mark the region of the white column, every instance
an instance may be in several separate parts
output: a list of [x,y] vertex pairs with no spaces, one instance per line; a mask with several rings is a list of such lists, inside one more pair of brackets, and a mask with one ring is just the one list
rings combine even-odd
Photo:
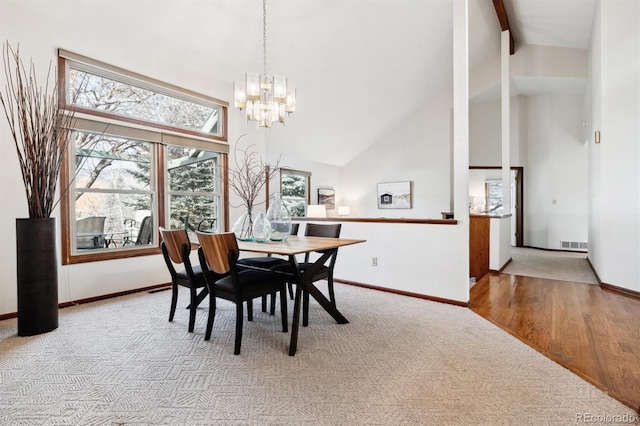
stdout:
[[468,195],[469,165],[469,108],[468,37],[468,0],[453,0],[453,142],[454,198],[454,218],[458,220],[459,236],[465,239],[461,244],[460,262],[463,263],[465,273],[464,278],[467,291],[468,291],[469,261],[468,245],[469,227]]
[[510,70],[509,66],[510,56],[510,32],[508,30],[501,32],[501,123],[502,135],[501,139],[502,143],[502,160],[503,204],[503,211],[505,214],[510,212],[511,201],[510,182]]

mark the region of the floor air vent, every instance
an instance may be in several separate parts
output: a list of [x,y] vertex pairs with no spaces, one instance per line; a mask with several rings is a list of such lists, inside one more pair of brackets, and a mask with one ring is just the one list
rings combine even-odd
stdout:
[[583,250],[588,250],[588,242],[563,241],[561,241],[561,247],[562,249]]

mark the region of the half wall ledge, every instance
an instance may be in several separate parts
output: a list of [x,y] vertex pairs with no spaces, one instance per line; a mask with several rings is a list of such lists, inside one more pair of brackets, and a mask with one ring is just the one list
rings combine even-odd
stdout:
[[427,224],[450,225],[455,225],[459,222],[455,219],[449,219],[405,218],[362,218],[348,217],[332,216],[324,218],[304,217],[292,217],[292,221],[312,221],[341,222],[350,222],[373,223],[388,223],[411,224]]

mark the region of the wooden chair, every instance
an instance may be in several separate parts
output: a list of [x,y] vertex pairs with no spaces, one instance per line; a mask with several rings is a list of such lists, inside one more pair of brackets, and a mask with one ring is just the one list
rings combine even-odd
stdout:
[[[161,227],[159,229],[162,240],[161,246],[164,259],[172,278],[172,298],[170,311],[169,322],[173,321],[177,304],[178,290],[178,285],[190,288],[189,320],[188,331],[193,333],[197,307],[206,295],[208,291],[203,273],[199,265],[192,266],[189,256],[191,249],[191,245],[186,230],[182,229],[172,230],[167,230]],[[183,270],[177,271],[174,265],[185,265]],[[197,291],[198,289],[202,289],[198,295]]]
[[205,340],[209,340],[211,336],[215,314],[216,298],[220,298],[234,302],[236,306],[236,328],[234,354],[239,354],[241,347],[243,320],[243,302],[248,302],[257,297],[280,292],[282,322],[283,332],[288,332],[287,305],[284,277],[269,271],[251,269],[239,270],[237,263],[239,251],[236,238],[234,233],[213,234],[209,233],[197,232],[198,239],[201,246],[198,251],[201,267],[209,290],[210,300],[210,307]]
[[[328,260],[312,278],[312,282],[320,280],[326,279],[328,283],[329,299],[334,308],[336,307],[333,280],[333,273],[337,255],[337,248]],[[311,236],[333,238],[339,238],[341,230],[341,224],[319,224],[307,223],[305,230],[305,236]],[[271,268],[274,271],[286,273],[288,277],[289,293],[293,299],[293,294],[292,285],[295,281],[295,274],[291,269],[291,265],[289,262],[277,265]],[[308,321],[309,297],[309,293],[303,292],[303,325],[307,325]],[[301,275],[313,264],[310,260],[310,253],[307,253],[303,262],[298,263]],[[322,254],[326,252],[316,252]]]

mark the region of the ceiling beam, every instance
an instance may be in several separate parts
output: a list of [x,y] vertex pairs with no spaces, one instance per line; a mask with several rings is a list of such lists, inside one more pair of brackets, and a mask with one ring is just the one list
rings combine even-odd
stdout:
[[501,31],[509,30],[510,40],[510,53],[512,56],[515,52],[515,42],[513,36],[513,32],[510,27],[508,18],[506,10],[504,5],[503,0],[493,0],[493,4],[501,27]]

